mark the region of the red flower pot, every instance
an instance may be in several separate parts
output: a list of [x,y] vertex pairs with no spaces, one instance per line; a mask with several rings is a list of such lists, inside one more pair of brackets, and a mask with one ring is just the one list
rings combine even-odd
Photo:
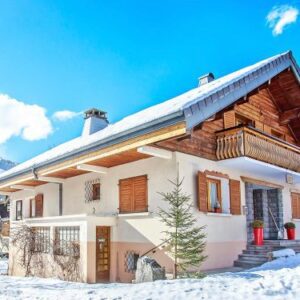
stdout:
[[259,245],[257,246],[263,245],[263,228],[253,228],[254,237],[254,241],[255,245]]
[[288,240],[295,240],[295,228],[287,228],[286,231],[287,229],[287,234]]

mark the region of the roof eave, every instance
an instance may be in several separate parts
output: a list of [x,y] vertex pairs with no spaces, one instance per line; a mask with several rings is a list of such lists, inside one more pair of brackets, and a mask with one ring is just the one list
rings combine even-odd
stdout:
[[20,171],[1,178],[0,183],[4,183],[13,179],[17,177],[22,176],[29,175],[35,170],[66,161],[71,158],[75,156],[80,156],[93,151],[102,149],[110,146],[115,145],[127,140],[132,139],[141,135],[145,134],[185,121],[185,117],[183,111],[180,110],[174,113],[152,121],[147,123],[123,132],[112,136],[84,147],[74,150],[63,155],[59,156],[44,163],[37,164]]

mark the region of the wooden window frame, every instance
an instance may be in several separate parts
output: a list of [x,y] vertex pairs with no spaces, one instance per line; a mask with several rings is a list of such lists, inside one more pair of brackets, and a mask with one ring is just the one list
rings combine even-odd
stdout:
[[[23,218],[23,200],[17,200],[16,203],[16,218],[17,222],[18,220],[22,220]],[[20,215],[18,212],[18,205],[20,202]]]
[[99,181],[98,183],[93,183],[92,186],[92,199],[93,201],[100,200],[101,185]]
[[220,179],[217,179],[208,177],[206,178],[207,192],[207,211],[211,213],[217,213],[216,211],[211,208],[210,190],[210,183],[212,183],[216,184],[217,190],[217,199],[220,204],[220,208],[219,209],[221,213],[222,211],[222,183]]

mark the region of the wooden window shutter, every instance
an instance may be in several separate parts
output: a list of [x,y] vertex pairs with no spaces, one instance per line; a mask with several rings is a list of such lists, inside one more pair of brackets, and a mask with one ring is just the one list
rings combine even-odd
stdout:
[[292,209],[292,218],[297,219],[299,219],[300,217],[300,194],[296,193],[291,193]]
[[148,210],[148,204],[147,193],[148,195],[147,186],[147,175],[140,176],[131,178],[123,179],[119,181],[119,210],[121,213],[138,212],[144,212]]
[[224,124],[224,129],[226,129],[231,128],[236,126],[235,116],[235,112],[233,109],[232,111],[228,111],[223,114]]
[[240,215],[241,213],[241,200],[240,181],[238,180],[229,179],[230,199],[230,210],[231,214],[236,215]]
[[32,205],[33,199],[30,199],[30,218],[32,218]]
[[197,178],[198,192],[198,206],[199,210],[203,212],[207,212],[208,210],[208,206],[207,208],[208,203],[207,198],[207,184],[206,175],[204,172],[200,172],[199,170]]
[[35,217],[43,217],[43,194],[39,194],[35,196]]
[[134,202],[134,211],[137,212],[144,212],[148,210],[147,191],[147,176],[145,175],[141,176],[139,176],[134,178],[133,180]]
[[131,212],[133,209],[132,205],[133,203],[133,189],[132,180],[130,179],[124,179],[119,181],[119,211],[122,212]]

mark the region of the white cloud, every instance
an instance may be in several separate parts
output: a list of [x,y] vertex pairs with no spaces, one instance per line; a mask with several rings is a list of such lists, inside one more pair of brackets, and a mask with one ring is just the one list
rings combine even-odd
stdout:
[[267,23],[272,30],[273,35],[276,36],[282,34],[284,29],[288,25],[296,22],[299,14],[299,10],[296,8],[292,6],[288,5],[282,5],[280,6],[274,6],[270,12],[268,14],[266,18],[267,19]]
[[46,110],[42,107],[37,105],[32,105],[24,103],[18,100],[12,98],[4,94],[0,94],[0,144],[5,142],[14,136],[21,136],[24,140],[32,141],[42,139],[46,137],[53,132],[51,121],[47,118],[46,114]]
[[58,111],[54,113],[52,117],[56,120],[61,121],[66,121],[75,117],[81,114],[81,112],[75,112],[67,110],[62,110],[64,111]]

